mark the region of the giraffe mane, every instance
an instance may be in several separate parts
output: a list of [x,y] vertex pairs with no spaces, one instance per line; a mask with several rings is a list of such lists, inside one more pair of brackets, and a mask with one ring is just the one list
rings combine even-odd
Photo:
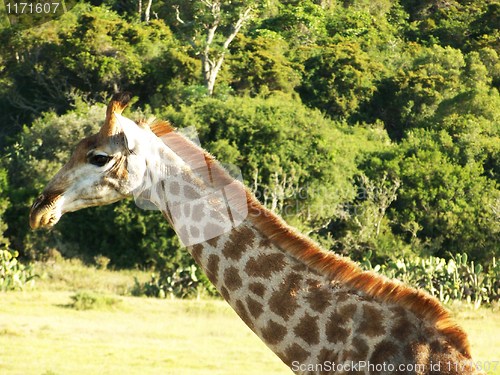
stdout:
[[467,358],[471,358],[470,347],[466,333],[456,323],[449,313],[436,298],[423,291],[414,288],[371,271],[363,271],[356,263],[349,259],[323,249],[319,245],[290,226],[281,218],[263,206],[251,195],[248,199],[253,211],[261,211],[253,220],[254,225],[276,244],[311,268],[326,276],[331,280],[361,291],[366,295],[379,301],[393,303],[405,308],[424,319],[434,324],[437,330],[447,337],[449,341]]
[[150,130],[158,137],[161,137],[174,131],[175,129],[172,125],[172,124],[167,121],[159,120],[154,120],[150,121],[144,121],[143,123],[148,126],[149,126]]
[[[314,241],[286,223],[282,218],[263,206],[249,189],[245,187],[249,217],[251,223],[275,244],[295,258],[314,270],[326,276],[329,280],[337,282],[362,292],[367,296],[382,302],[391,303],[407,309],[416,315],[434,324],[437,330],[447,337],[450,343],[466,357],[471,358],[469,342],[466,333],[456,323],[449,313],[436,298],[423,291],[414,288],[371,271],[363,271],[356,263],[349,259],[323,249]],[[207,164],[212,174],[217,174],[218,181],[229,184],[234,180],[210,153],[203,150]],[[182,135],[176,133],[176,137],[168,145],[178,149],[182,149],[185,153],[191,150],[200,153],[200,148]],[[151,130],[159,137],[173,132],[174,128],[170,123],[163,121],[156,121],[149,125]]]

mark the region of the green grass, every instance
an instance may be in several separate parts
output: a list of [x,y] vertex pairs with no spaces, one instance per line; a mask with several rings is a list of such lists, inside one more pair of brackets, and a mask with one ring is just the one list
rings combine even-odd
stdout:
[[[73,262],[48,266],[34,291],[0,293],[0,375],[132,374],[287,374],[291,373],[281,362],[241,321],[225,302],[217,300],[162,300],[132,297],[125,295],[134,284],[133,277],[147,278],[147,273],[116,272],[83,267]],[[498,352],[500,345],[500,313],[492,309],[472,310],[461,305],[452,307],[454,314],[470,336],[475,360],[486,361],[500,360]],[[500,375],[500,367],[489,374]]]
[[38,263],[35,265],[36,273],[41,276],[36,281],[36,290],[64,291],[91,290],[97,292],[101,292],[122,295],[130,294],[130,291],[134,284],[134,278],[136,278],[142,283],[150,279],[151,273],[137,270],[129,270],[115,271],[93,267],[85,266],[77,259],[66,260],[48,263]]
[[162,300],[128,297],[120,297],[121,303],[113,309],[103,308],[82,311],[68,308],[73,294],[66,292],[34,292],[1,294],[0,319],[0,373],[5,375],[58,374],[205,374],[209,373],[220,374],[288,374],[286,367],[272,354],[222,301]]

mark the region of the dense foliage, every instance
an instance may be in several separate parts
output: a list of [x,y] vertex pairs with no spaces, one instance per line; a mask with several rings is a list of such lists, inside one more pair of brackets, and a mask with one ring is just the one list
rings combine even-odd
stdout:
[[[130,90],[136,95],[129,118],[155,116],[172,121],[178,128],[194,126],[203,146],[224,162],[239,167],[244,181],[264,203],[327,248],[361,261],[370,254],[370,264],[404,264],[407,268],[421,262],[445,262],[440,266],[451,270],[461,253],[495,283],[499,272],[492,259],[500,259],[500,76],[498,16],[499,0],[475,1],[352,0],[348,1],[256,1],[224,3],[222,17],[212,45],[203,43],[211,17],[200,1],[155,0],[148,14],[114,0],[82,2],[60,18],[31,29],[0,26],[0,192],[0,245],[20,252],[25,257],[46,258],[54,248],[67,257],[78,256],[90,262],[100,257],[109,258],[113,267],[147,267],[161,271],[171,284],[153,281],[151,287],[168,293],[180,287],[174,279],[193,265],[174,233],[156,212],[138,210],[132,201],[68,214],[52,232],[30,232],[27,223],[29,204],[68,157],[76,141],[97,130],[104,118],[104,104],[115,90]],[[208,94],[199,55],[204,48],[211,48],[209,56],[225,56],[212,96]],[[224,51],[224,41],[245,5],[253,6],[252,16]]]

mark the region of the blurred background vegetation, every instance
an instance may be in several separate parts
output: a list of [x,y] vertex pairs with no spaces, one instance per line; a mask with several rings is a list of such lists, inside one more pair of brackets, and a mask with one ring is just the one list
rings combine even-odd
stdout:
[[[68,158],[76,142],[99,128],[104,118],[105,104],[116,90],[129,90],[136,96],[127,116],[136,119],[153,116],[171,121],[176,127],[196,126],[202,145],[223,162],[241,167],[243,178],[263,203],[329,249],[350,257],[365,266],[425,288],[443,300],[453,298],[490,303],[499,298],[500,212],[500,95],[499,0],[355,0],[247,1],[93,0],[81,2],[59,19],[28,29],[2,22],[0,33],[0,246],[26,261],[76,257],[100,267],[149,269],[160,273],[146,285],[137,285],[138,293],[188,295],[192,291],[210,287],[159,213],[137,209],[132,200],[66,215],[53,230],[32,232],[27,222],[29,207],[45,184]],[[14,257],[5,255],[4,263],[12,264]]]

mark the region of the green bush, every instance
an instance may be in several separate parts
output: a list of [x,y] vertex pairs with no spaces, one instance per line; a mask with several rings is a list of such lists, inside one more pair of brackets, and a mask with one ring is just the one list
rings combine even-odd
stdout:
[[469,260],[467,254],[458,254],[447,260],[433,256],[425,258],[415,257],[406,257],[396,260],[391,260],[384,264],[372,266],[371,261],[372,253],[368,251],[360,265],[365,269],[379,272],[390,278],[395,278],[407,284],[426,291],[444,303],[454,300],[462,300],[472,304],[477,307],[483,304],[489,304],[500,300],[500,281],[497,277],[500,273],[500,264],[495,257],[487,267]]
[[179,267],[173,272],[163,272],[158,275],[153,274],[150,280],[142,284],[135,280],[135,285],[132,291],[132,295],[139,296],[144,296],[162,298],[172,297],[180,298],[199,297],[201,293],[210,296],[216,296],[217,292],[214,286],[208,280],[205,275],[195,264],[185,267]]
[[0,251],[0,291],[4,292],[11,290],[22,290],[28,287],[32,287],[36,276],[35,271],[32,265],[24,265],[19,262],[17,258],[19,254],[17,251],[12,252],[5,249]]
[[[484,304],[490,304],[500,300],[500,281],[497,277],[500,273],[500,264],[494,257],[491,263],[486,267],[469,260],[467,254],[458,254],[448,260],[432,256],[424,258],[413,256],[404,257],[397,260],[390,260],[383,264],[372,265],[373,251],[366,251],[360,263],[361,267],[365,270],[374,271],[392,279],[397,279],[406,284],[424,290],[444,303],[448,303],[454,300],[467,302],[477,308]],[[136,280],[132,294],[136,296],[144,296],[160,298],[174,297],[179,298],[198,297],[202,294],[213,296],[219,295],[214,287],[195,264],[184,268],[180,267],[172,273],[153,274],[150,280],[144,283],[140,283]]]
[[81,291],[70,297],[74,301],[67,306],[76,310],[84,310],[101,309],[114,308],[122,302],[119,299],[108,296],[103,295],[85,291]]

